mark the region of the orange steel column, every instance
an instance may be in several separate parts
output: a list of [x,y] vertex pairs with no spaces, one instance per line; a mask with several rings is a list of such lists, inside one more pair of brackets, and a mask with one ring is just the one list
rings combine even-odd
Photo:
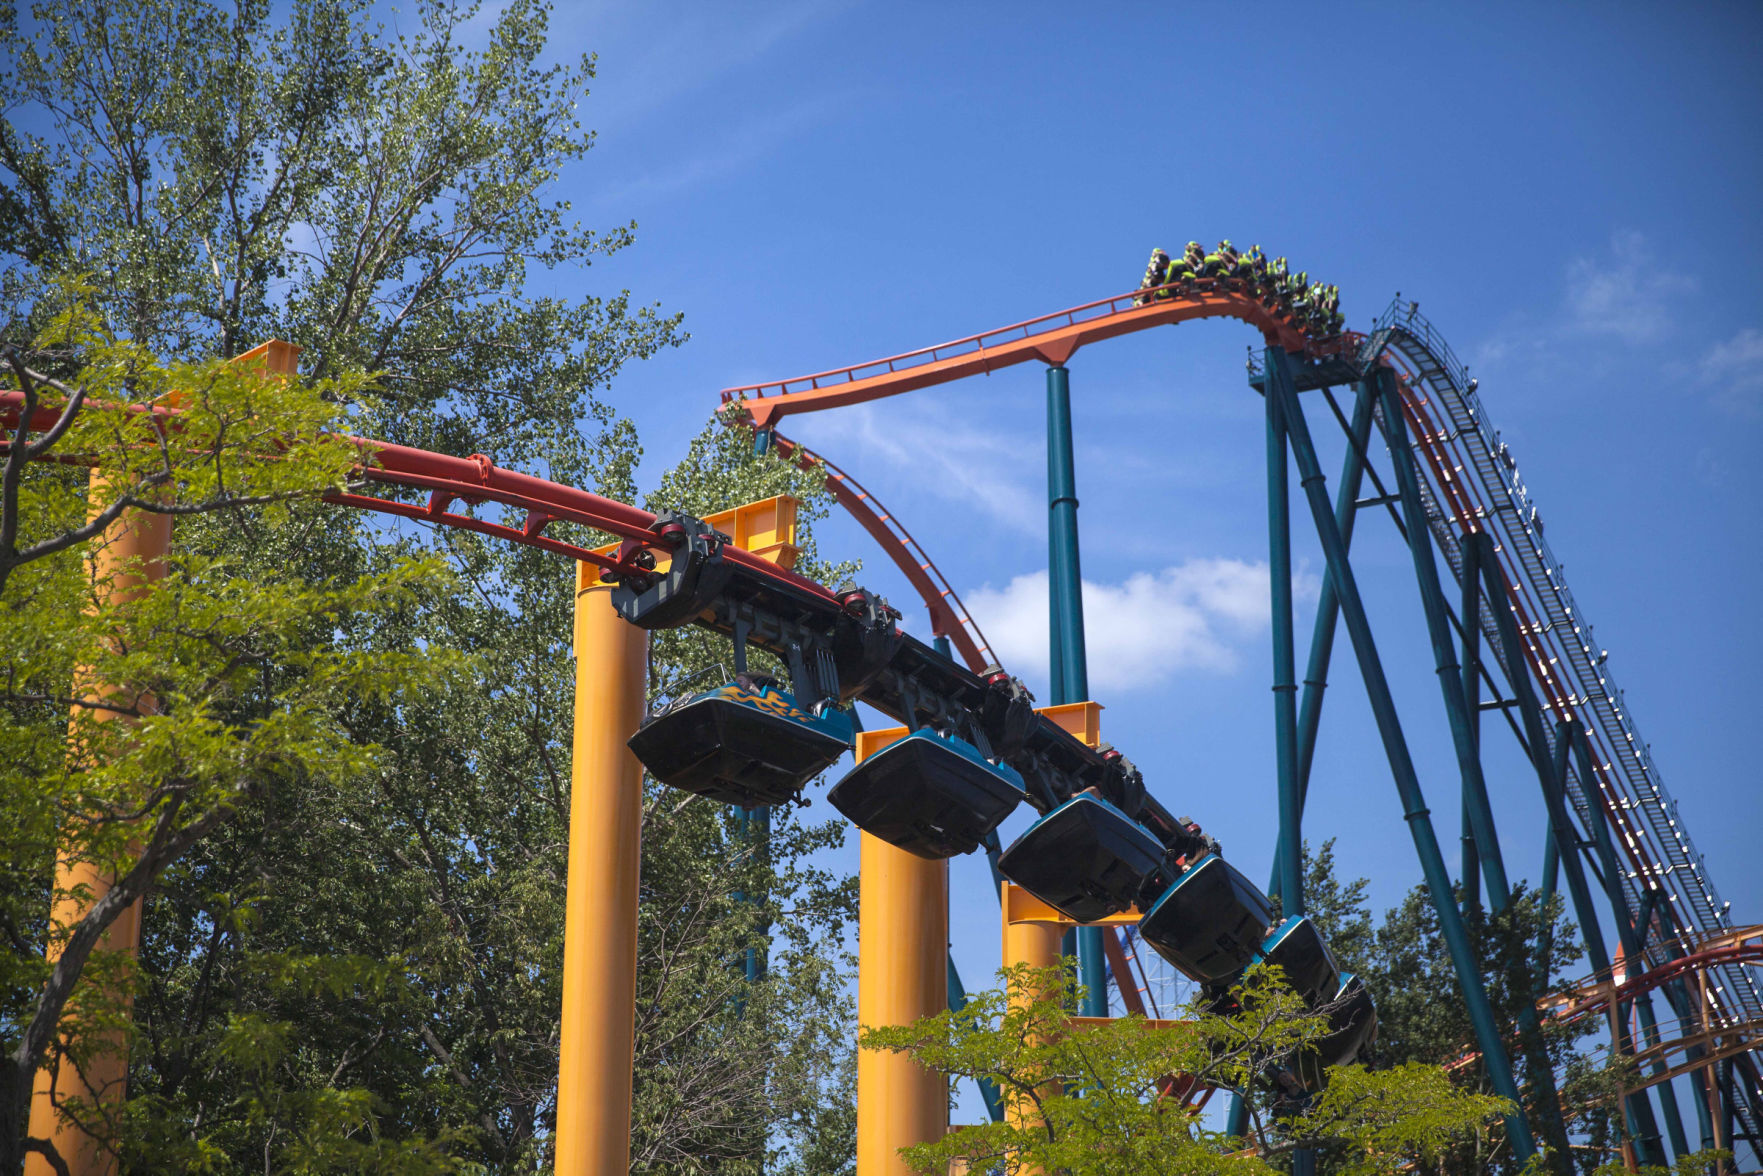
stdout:
[[[861,835],[858,1014],[862,1027],[906,1024],[947,1008],[948,863],[921,859],[866,833]],[[911,1171],[898,1156],[899,1147],[941,1139],[948,1129],[948,1087],[944,1075],[921,1066],[906,1055],[882,1051],[859,1050],[857,1077],[857,1176],[908,1176]],[[856,752],[859,762],[907,734],[905,729],[859,733]]]
[[[1002,942],[1002,962],[1005,969],[1022,963],[1036,969],[1050,968],[1060,963],[1063,934],[1067,925],[1054,919],[1032,920],[1020,916],[1018,898],[1028,897],[1012,883],[1006,882],[1001,898]],[[1005,1094],[1006,1121],[1020,1129],[1039,1121],[1031,1099]],[[1013,1008],[1033,1003],[1045,994],[1031,988],[1012,984],[1009,993],[1009,1004]]]
[[[87,1060],[81,1068],[61,1066],[52,1086],[50,1071],[44,1068],[35,1075],[28,1127],[30,1136],[50,1140],[73,1176],[106,1176],[116,1170],[117,1156],[56,1111],[56,1104],[76,1100],[88,1102],[120,1102],[126,1094],[127,1048],[118,1036],[111,1049]],[[172,517],[131,510],[124,513],[95,543],[94,581],[106,607],[122,604],[144,594],[163,574],[172,531]],[[58,859],[55,882],[57,897],[51,909],[51,939],[46,953],[51,963],[58,959],[64,945],[55,929],[75,926],[114,883],[112,876],[89,861]],[[139,899],[113,921],[98,942],[96,950],[138,953],[142,906]],[[44,1156],[33,1152],[26,1158],[25,1176],[52,1176],[55,1170]],[[92,514],[106,504],[103,477],[94,473],[89,497]],[[81,683],[82,692],[98,695],[115,694],[115,687],[88,679]],[[115,721],[115,715],[102,710],[90,712],[89,721]],[[83,886],[90,898],[78,899],[67,892]],[[151,699],[141,699],[144,710],[151,707]]]
[[595,567],[578,563],[574,635],[576,675],[560,1059],[554,1171],[561,1176],[607,1176],[628,1171],[629,1158],[637,946],[637,901],[643,768],[625,744],[643,718],[647,675],[647,633],[621,619],[610,604],[610,586],[599,584]]
[[[32,1137],[50,1140],[73,1176],[104,1176],[116,1170],[116,1156],[55,1111],[55,1103],[76,1100],[120,1101],[126,1093],[127,1055],[120,1039],[112,1051],[87,1061],[80,1073],[69,1067],[57,1076],[51,1091],[49,1071],[41,1070],[34,1077],[28,1132]],[[172,517],[129,509],[94,544],[94,579],[106,607],[122,604],[143,594],[164,572],[172,531]],[[65,896],[69,889],[85,887],[93,904],[109,891],[113,878],[88,862],[58,859],[55,881],[58,897],[51,908],[51,938],[46,954],[52,964],[63,948],[53,929],[72,926],[85,916],[90,904]],[[107,928],[94,950],[138,953],[143,905],[138,899]],[[291,376],[297,369],[300,347],[274,339],[235,358],[234,363],[260,362],[269,373]],[[96,514],[108,501],[105,476],[95,471],[88,492],[88,514]],[[25,1176],[52,1176],[55,1170],[44,1156],[31,1152],[25,1162]],[[116,692],[115,685],[93,681],[81,674],[80,689],[99,696]],[[115,715],[99,710],[88,715],[91,721],[114,721]],[[151,709],[152,699],[141,698],[142,709]],[[138,567],[126,573],[122,569],[138,559]]]

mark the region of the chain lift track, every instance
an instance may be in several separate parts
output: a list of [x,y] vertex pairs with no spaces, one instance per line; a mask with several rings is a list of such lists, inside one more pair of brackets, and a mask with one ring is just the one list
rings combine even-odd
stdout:
[[[1357,358],[1363,367],[1387,355],[1404,375],[1404,425],[1424,459],[1423,491],[1433,536],[1459,580],[1462,572],[1461,534],[1478,529],[1494,536],[1511,608],[1525,642],[1530,673],[1545,707],[1556,720],[1576,719],[1585,726],[1594,754],[1594,781],[1571,773],[1564,783],[1581,825],[1591,829],[1597,805],[1615,830],[1627,867],[1619,881],[1631,910],[1654,913],[1642,930],[1649,967],[1660,968],[1733,929],[1728,904],[1721,900],[1630,711],[1584,616],[1567,586],[1563,567],[1548,545],[1539,511],[1529,496],[1510,450],[1492,427],[1466,370],[1431,323],[1398,299],[1379,317]],[[1710,959],[1709,1028],[1730,1032],[1763,1022],[1763,1004],[1754,969]],[[1758,1124],[1749,1100],[1740,1099],[1734,1108],[1754,1140]],[[1479,623],[1496,654],[1495,619],[1485,599]],[[1557,734],[1547,731],[1552,753]]]

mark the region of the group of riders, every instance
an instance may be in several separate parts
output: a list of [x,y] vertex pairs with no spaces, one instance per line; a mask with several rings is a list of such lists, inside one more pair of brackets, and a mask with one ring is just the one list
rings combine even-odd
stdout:
[[1339,287],[1310,283],[1306,272],[1289,273],[1285,257],[1266,260],[1258,245],[1241,254],[1226,239],[1209,253],[1197,242],[1189,241],[1182,256],[1172,259],[1162,248],[1153,250],[1135,305],[1171,298],[1200,281],[1226,281],[1245,291],[1259,296],[1267,305],[1278,308],[1315,337],[1331,337],[1343,331],[1344,318],[1339,309]]

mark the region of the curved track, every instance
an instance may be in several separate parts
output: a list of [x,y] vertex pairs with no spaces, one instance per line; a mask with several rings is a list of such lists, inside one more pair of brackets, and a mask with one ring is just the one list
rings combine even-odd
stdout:
[[781,381],[727,388],[721,394],[724,404],[738,403],[756,429],[771,429],[785,416],[869,401],[1034,360],[1061,365],[1082,345],[1154,327],[1207,318],[1232,317],[1258,327],[1268,344],[1319,358],[1339,351],[1336,341],[1314,345],[1291,319],[1229,279],[1205,279],[1191,284],[1168,299],[1140,304],[1145,291],[1135,291],[945,343],[881,359]]
[[999,661],[953,587],[902,523],[853,477],[829,459],[788,438],[774,434],[771,444],[782,457],[806,469],[822,469],[827,488],[838,503],[871,535],[921,595],[931,619],[933,636],[948,637],[971,669],[978,673]]

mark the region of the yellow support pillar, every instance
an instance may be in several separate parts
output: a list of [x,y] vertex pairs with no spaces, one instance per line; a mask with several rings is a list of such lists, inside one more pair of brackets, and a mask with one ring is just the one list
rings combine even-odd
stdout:
[[[108,1176],[116,1170],[118,1157],[56,1108],[67,1103],[118,1103],[126,1096],[127,1060],[126,1044],[118,1037],[77,1068],[66,1064],[54,1071],[44,1068],[35,1073],[28,1134],[51,1142],[73,1176]],[[93,562],[94,581],[106,609],[142,596],[163,574],[172,531],[172,517],[131,510],[124,513],[98,541]],[[61,858],[57,864],[47,959],[55,963],[65,944],[63,932],[72,930],[113,885],[114,877],[90,861]],[[124,952],[133,958],[139,949],[142,906],[139,899],[113,921],[98,942],[96,951]],[[46,1157],[33,1152],[26,1158],[25,1176],[53,1176],[55,1170]],[[81,674],[80,694],[99,696],[115,694],[118,688]],[[94,474],[90,502],[94,514],[109,502],[101,476]],[[117,721],[114,713],[98,709],[82,716],[90,722]],[[68,892],[82,887],[89,897],[77,898]],[[152,699],[142,698],[142,709],[151,709]]]
[[[1052,968],[1061,962],[1063,936],[1069,922],[1012,883],[1006,881],[1001,894],[1002,966],[1026,965],[1035,969]],[[1004,1109],[1007,1123],[1019,1129],[1029,1128],[1040,1122],[1032,1098],[1006,1093]],[[1014,1008],[1034,1003],[1047,995],[1044,991],[1012,983],[1009,992],[1009,1005]]]
[[[861,835],[858,1022],[866,1027],[907,1024],[947,1008],[948,863],[922,859],[865,833]],[[859,1050],[857,1078],[857,1176],[909,1176],[911,1171],[897,1155],[900,1147],[941,1139],[948,1130],[948,1088],[945,1076],[921,1066],[905,1054]],[[859,733],[856,755],[859,762],[906,735],[905,729]]]
[[[64,1066],[55,1074],[44,1068],[34,1075],[28,1130],[30,1137],[49,1140],[72,1176],[108,1176],[116,1170],[118,1157],[58,1110],[58,1105],[116,1103],[126,1097],[127,1061],[126,1044],[118,1037],[80,1067]],[[172,516],[130,509],[122,514],[94,544],[93,578],[101,609],[115,607],[143,595],[163,575],[172,534]],[[58,858],[46,959],[57,962],[65,945],[62,931],[71,930],[110,889],[115,880],[92,862]],[[138,955],[143,907],[139,899],[115,919],[100,938],[94,950]],[[268,374],[292,376],[297,370],[300,347],[274,339],[234,359],[234,364],[260,363]],[[111,500],[110,485],[104,475],[94,470],[88,491],[88,514],[97,515]],[[76,688],[80,694],[101,697],[119,693],[121,686],[94,680],[88,671],[77,671]],[[45,1156],[33,1152],[26,1157],[24,1176],[54,1176],[56,1170]],[[111,711],[75,709],[74,714],[93,722],[116,721]],[[82,887],[90,900],[73,898],[68,892]],[[152,710],[152,697],[138,699],[141,710]]]
[[554,1168],[558,1176],[607,1176],[628,1171],[629,1158],[636,981],[638,888],[643,768],[625,744],[644,715],[647,668],[647,633],[619,618],[594,567],[578,563],[575,621],[576,687],[559,1072]]

